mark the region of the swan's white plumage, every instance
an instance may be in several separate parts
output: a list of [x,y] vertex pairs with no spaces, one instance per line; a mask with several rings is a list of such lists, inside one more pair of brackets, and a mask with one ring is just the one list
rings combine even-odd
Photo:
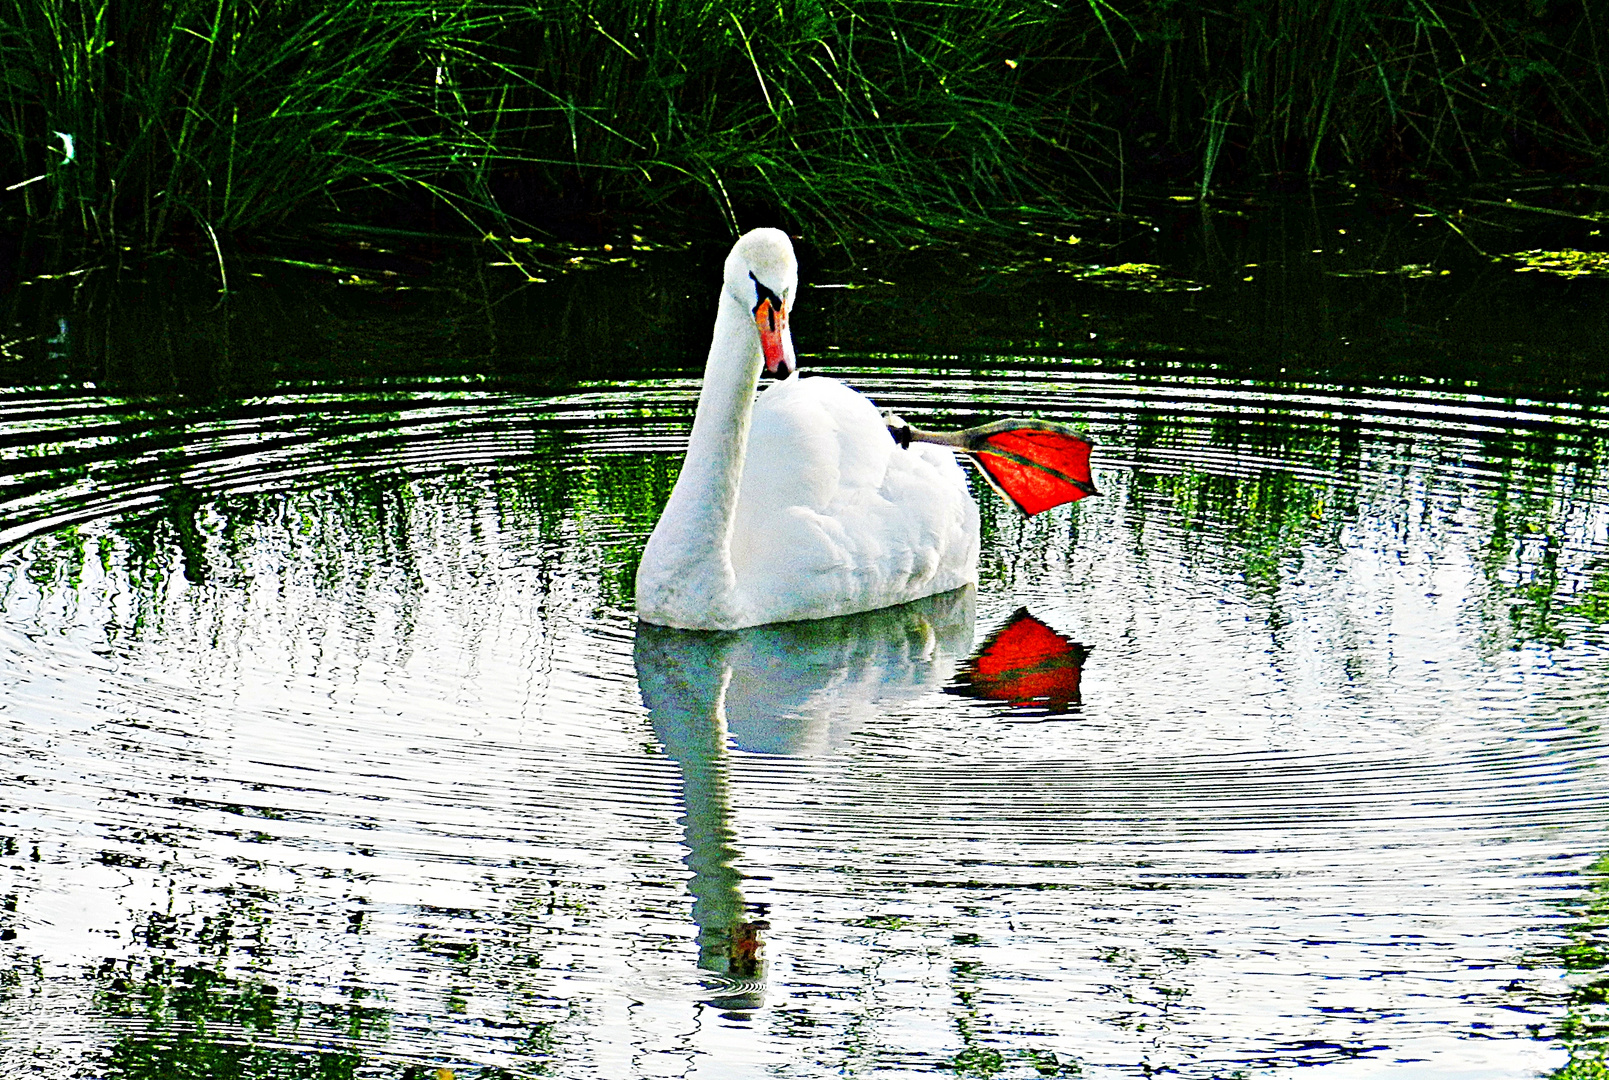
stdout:
[[777,230],[757,230],[740,239],[726,262],[726,277],[687,459],[637,572],[638,617],[656,624],[703,629],[726,629],[872,610],[947,591],[977,580],[978,512],[952,452],[932,445],[898,446],[872,402],[836,379],[791,375],[753,398],[762,360],[753,314],[756,282],[780,295],[790,312],[797,285],[791,246]]
[[741,589],[769,609],[755,612],[761,622],[824,617],[878,608],[953,589],[976,579],[977,513],[954,455],[943,448],[919,445],[903,450],[889,436],[881,416],[869,400],[835,379],[794,375],[759,395],[735,516],[731,549],[733,566]]

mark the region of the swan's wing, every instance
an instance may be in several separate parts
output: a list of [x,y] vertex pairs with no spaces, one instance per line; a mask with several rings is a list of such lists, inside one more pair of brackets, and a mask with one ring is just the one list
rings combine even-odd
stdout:
[[794,377],[765,389],[754,410],[731,546],[734,570],[760,600],[808,617],[876,607],[925,595],[923,582],[950,589],[975,578],[976,510],[953,454],[936,447],[899,448],[890,438],[877,408],[861,394],[828,377]]
[[834,379],[818,377],[806,379],[795,377],[772,384],[760,394],[754,410],[739,497],[740,509],[769,511],[798,506],[825,513],[847,493],[877,487],[886,471],[888,459],[895,448],[884,435],[880,444],[875,437],[882,423],[875,408],[866,398]]

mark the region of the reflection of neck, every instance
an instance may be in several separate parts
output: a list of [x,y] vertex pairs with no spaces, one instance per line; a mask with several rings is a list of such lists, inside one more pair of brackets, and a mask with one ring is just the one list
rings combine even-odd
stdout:
[[741,875],[733,865],[737,857],[730,825],[727,742],[724,700],[732,672],[726,668],[711,708],[690,711],[681,730],[664,739],[667,752],[681,765],[686,813],[682,820],[688,852],[685,862],[693,874],[688,890],[694,895],[693,916],[699,928],[700,967],[723,973],[730,971],[734,945],[742,920],[744,901],[739,889]]

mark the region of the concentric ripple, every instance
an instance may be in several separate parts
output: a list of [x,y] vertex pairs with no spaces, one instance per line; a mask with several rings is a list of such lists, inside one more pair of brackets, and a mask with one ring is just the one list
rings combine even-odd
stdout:
[[[481,389],[280,396],[212,409],[16,392],[0,404],[0,1060],[38,1071],[132,1077],[229,1066],[246,1075],[417,1075],[420,1068],[604,1077],[676,1075],[1264,1075],[1321,1063],[1329,1074],[1520,1076],[1564,1061],[1561,1023],[1573,1007],[1559,952],[1579,934],[1568,905],[1609,843],[1603,704],[1609,696],[1609,501],[1594,414],[1587,407],[1412,390],[1167,379],[1006,357],[935,384],[878,357],[839,370],[888,407],[935,426],[1023,412],[1085,425],[1097,442],[1097,498],[1025,522],[979,490],[987,533],[981,586],[895,612],[724,636],[639,631],[630,610],[635,559],[675,476],[697,387],[692,381],[603,384],[545,397]],[[944,692],[970,651],[1020,607],[1085,650],[1078,701],[1049,713]]]

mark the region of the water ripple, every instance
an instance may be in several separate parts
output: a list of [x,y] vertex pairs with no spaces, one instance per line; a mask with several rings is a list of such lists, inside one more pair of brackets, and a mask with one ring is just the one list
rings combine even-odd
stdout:
[[[985,501],[984,576],[976,592],[831,625],[690,638],[639,631],[629,605],[634,558],[675,475],[696,383],[606,384],[546,398],[499,391],[286,395],[215,409],[13,392],[0,406],[0,1013],[0,1057],[93,1070],[190,1043],[263,1056],[257,1074],[322,1053],[375,1070],[484,1067],[579,1076],[658,1075],[717,1058],[802,1073],[1083,1069],[1086,1075],[1213,1074],[1325,1064],[1348,1075],[1412,1058],[1425,1074],[1514,1075],[1560,1059],[1550,1033],[1568,1006],[1557,957],[1573,926],[1563,906],[1606,845],[1604,584],[1609,516],[1593,412],[1579,405],[1430,392],[1160,379],[1003,359],[1010,377],[967,373],[936,386],[871,357],[847,373],[888,407],[938,426],[1018,412],[1083,423],[1097,439],[1100,497],[1026,522]],[[1021,608],[1085,649],[1079,701],[1052,715],[944,692],[970,651]]]

